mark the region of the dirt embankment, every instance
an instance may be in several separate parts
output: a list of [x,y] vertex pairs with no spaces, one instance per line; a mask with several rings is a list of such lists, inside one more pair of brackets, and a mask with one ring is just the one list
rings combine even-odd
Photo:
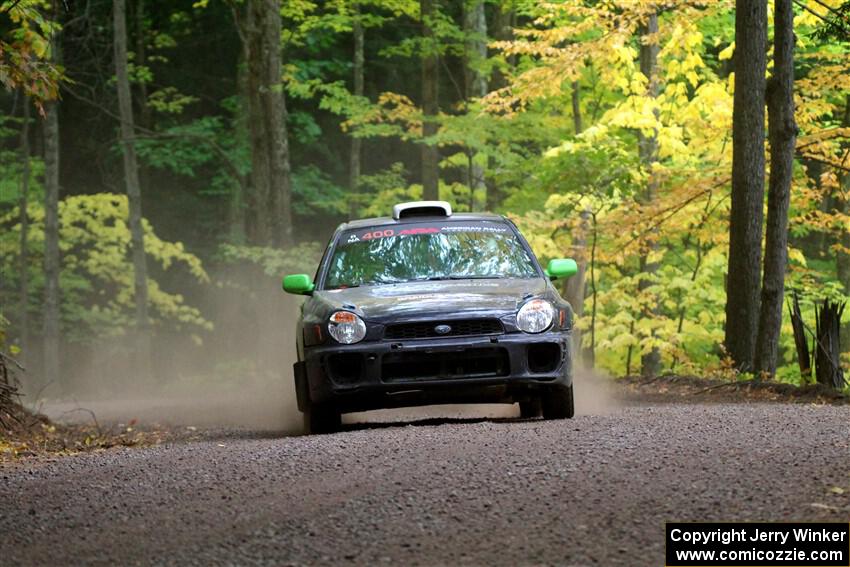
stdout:
[[629,376],[615,381],[623,399],[632,401],[662,403],[666,402],[689,403],[724,402],[762,402],[807,403],[843,405],[850,404],[850,395],[818,384],[799,386],[771,381],[735,381],[688,376],[677,376],[672,375],[652,378]]

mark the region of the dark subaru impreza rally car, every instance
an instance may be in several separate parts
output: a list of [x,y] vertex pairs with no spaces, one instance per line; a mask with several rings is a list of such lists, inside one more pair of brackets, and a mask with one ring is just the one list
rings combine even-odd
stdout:
[[519,403],[523,417],[570,418],[574,413],[570,340],[574,314],[569,304],[563,300],[550,281],[577,273],[576,262],[566,259],[552,260],[545,271],[512,221],[493,214],[453,214],[448,202],[425,201],[395,205],[392,218],[364,219],[338,226],[323,256],[314,281],[306,274],[287,275],[282,283],[286,292],[310,296],[303,304],[296,331],[298,361],[294,366],[297,401],[309,432],[330,432],[339,428],[342,413],[396,407],[445,403]]

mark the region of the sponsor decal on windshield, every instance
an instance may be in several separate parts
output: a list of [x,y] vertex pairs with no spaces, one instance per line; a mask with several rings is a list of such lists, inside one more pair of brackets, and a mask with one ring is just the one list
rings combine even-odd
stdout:
[[440,228],[442,232],[476,232],[499,233],[503,233],[507,232],[507,227],[489,226],[469,226],[451,225]]
[[501,234],[511,232],[508,227],[500,223],[483,222],[468,222],[464,224],[445,224],[423,223],[407,225],[397,225],[393,228],[371,228],[346,231],[339,240],[339,246],[345,246],[371,240],[402,236],[441,234],[453,234],[466,232],[475,233]]

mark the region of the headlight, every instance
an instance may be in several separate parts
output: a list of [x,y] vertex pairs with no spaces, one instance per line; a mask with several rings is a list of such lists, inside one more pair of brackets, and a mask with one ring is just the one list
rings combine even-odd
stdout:
[[528,302],[521,307],[517,314],[517,326],[523,331],[529,333],[539,333],[548,329],[552,323],[554,317],[555,311],[551,303],[545,300],[539,299],[535,299]]
[[331,315],[328,325],[329,334],[338,342],[344,344],[352,344],[360,341],[366,336],[366,326],[362,319],[353,313],[346,311],[337,311]]

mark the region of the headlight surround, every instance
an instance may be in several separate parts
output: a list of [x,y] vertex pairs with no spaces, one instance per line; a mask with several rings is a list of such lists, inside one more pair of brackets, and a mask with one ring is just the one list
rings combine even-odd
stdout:
[[365,324],[361,318],[355,314],[347,311],[337,311],[330,316],[328,324],[328,332],[336,341],[342,344],[352,344],[362,341],[366,334],[366,328]]
[[540,333],[550,328],[554,318],[555,310],[551,303],[542,299],[534,299],[525,303],[519,310],[516,317],[518,328],[527,333]]

